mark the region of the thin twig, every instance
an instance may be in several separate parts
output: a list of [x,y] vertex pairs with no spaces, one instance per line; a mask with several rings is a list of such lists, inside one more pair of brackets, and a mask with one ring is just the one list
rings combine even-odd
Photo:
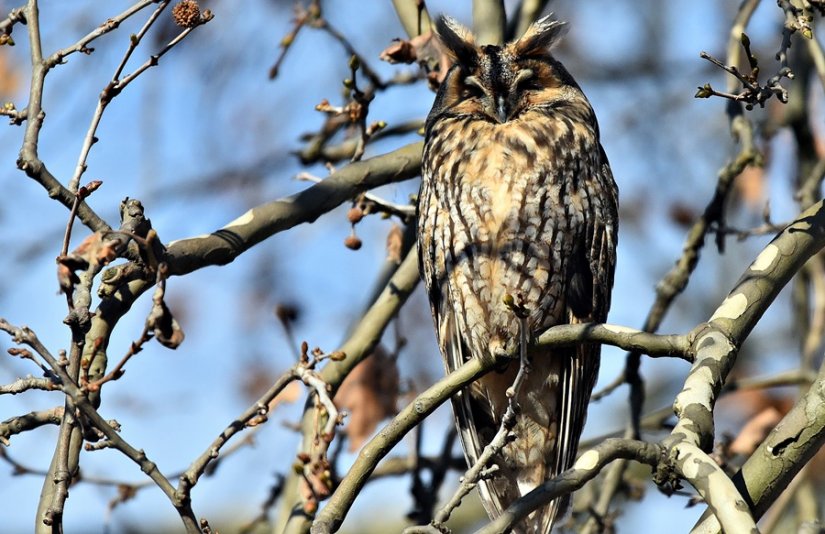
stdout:
[[58,361],[39,340],[35,333],[26,327],[19,328],[11,325],[4,319],[0,318],[0,329],[10,334],[16,343],[23,343],[33,348],[52,368],[62,381],[62,388],[71,399],[84,417],[108,439],[112,442],[112,446],[140,466],[141,470],[148,475],[170,500],[180,517],[188,534],[200,534],[199,522],[194,515],[189,502],[181,500],[174,487],[160,471],[155,463],[148,459],[144,451],[136,449],[123,439],[110,423],[103,419],[89,400],[85,392],[71,377]]
[[129,58],[141,39],[168,4],[170,0],[162,0],[158,6],[136,36],[133,37],[121,62],[118,66],[111,80],[101,92],[89,126],[87,130],[74,172],[68,186],[70,191],[76,191],[79,186],[80,179],[87,167],[86,161],[93,144],[97,142],[96,133],[104,112],[111,101],[117,96],[133,81],[144,72],[150,68],[158,65],[160,58],[180,42],[199,26],[210,21],[213,17],[210,11],[206,10],[197,25],[183,30],[163,47],[159,52],[153,55],[132,73],[120,79],[119,77]]

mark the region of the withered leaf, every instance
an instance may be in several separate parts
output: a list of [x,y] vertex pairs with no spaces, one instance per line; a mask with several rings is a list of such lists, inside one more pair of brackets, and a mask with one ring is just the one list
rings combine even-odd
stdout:
[[395,39],[392,44],[380,53],[379,58],[392,64],[402,63],[406,64],[410,64],[416,61],[417,57],[415,49],[409,40]]
[[443,80],[452,63],[450,58],[431,31],[407,40],[397,39],[380,54],[380,59],[392,63],[403,63],[410,64],[417,61],[428,74],[428,79],[432,87],[437,87]]
[[387,249],[387,260],[400,265],[402,259],[401,256],[403,244],[403,232],[401,228],[398,224],[393,224],[387,237],[386,245]]
[[160,343],[168,348],[175,349],[183,342],[185,336],[180,326],[165,303],[162,299],[157,299],[154,303],[147,320],[147,324],[153,332],[155,337]]
[[269,406],[270,413],[282,404],[290,404],[296,402],[301,396],[304,390],[300,381],[291,382],[276,396],[270,401]]
[[729,449],[732,454],[741,454],[749,457],[764,440],[770,432],[782,419],[782,414],[775,406],[769,406],[751,418],[743,427],[739,434],[730,445]]
[[382,420],[397,413],[397,401],[399,393],[399,378],[395,358],[391,356],[382,348],[378,347],[373,354],[357,365],[342,383],[334,399],[336,406],[349,412],[348,422],[344,432],[349,439],[349,450],[354,451],[361,447]]
[[118,240],[105,240],[102,233],[96,232],[84,239],[78,247],[70,253],[57,258],[58,268],[58,281],[61,292],[68,294],[72,292],[75,284],[79,283],[79,278],[74,271],[85,270],[92,266],[96,267],[106,265],[117,257]]
[[734,185],[736,191],[743,202],[750,208],[758,209],[764,204],[765,190],[766,185],[764,168],[756,166],[748,166],[743,171],[735,180]]

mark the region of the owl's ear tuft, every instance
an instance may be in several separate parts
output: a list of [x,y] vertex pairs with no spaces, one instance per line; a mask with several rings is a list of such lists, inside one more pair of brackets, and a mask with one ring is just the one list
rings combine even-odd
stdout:
[[547,53],[566,33],[568,29],[567,23],[557,20],[551,20],[552,14],[540,19],[531,25],[522,37],[510,45],[517,56],[543,55]]
[[457,63],[468,67],[473,66],[477,63],[478,57],[478,53],[472,33],[454,19],[450,17],[442,15],[437,20],[435,24],[435,31],[439,41],[443,46],[443,50],[451,59],[453,63]]

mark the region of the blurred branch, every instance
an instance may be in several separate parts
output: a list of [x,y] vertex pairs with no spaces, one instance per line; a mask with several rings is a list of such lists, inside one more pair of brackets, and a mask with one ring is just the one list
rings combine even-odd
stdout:
[[302,223],[312,222],[320,216],[368,189],[412,178],[419,173],[423,142],[418,142],[381,156],[348,165],[329,176],[322,182],[294,195],[253,208],[237,219],[209,235],[181,240],[170,243],[167,250],[167,260],[172,274],[181,275],[209,265],[222,265],[231,262],[239,255],[268,237]]
[[0,423],[0,446],[9,446],[9,438],[14,435],[27,431],[32,430],[44,425],[56,425],[60,424],[63,414],[63,407],[59,406],[47,410],[33,411],[27,414],[10,418]]
[[[406,221],[415,215],[416,211],[416,207],[411,204],[397,204],[386,200],[374,194],[368,193],[363,193],[363,198],[374,205],[370,212],[378,212],[389,215],[395,215],[404,221]],[[325,180],[312,175],[308,173],[299,173],[296,178],[299,180],[309,181],[315,183],[320,183]]]
[[430,31],[431,23],[430,16],[425,5],[424,0],[392,0],[396,13],[408,37],[412,38],[426,33]]
[[[361,91],[355,85],[355,77],[354,68],[350,78],[344,80],[344,86],[349,96],[349,102],[343,106],[332,106],[326,99],[316,106],[315,110],[327,113],[327,117],[319,131],[301,136],[305,143],[304,147],[295,152],[304,165],[320,161],[333,162],[343,159],[359,160],[365,147],[366,142],[393,134],[405,134],[410,125],[393,128],[388,134],[381,135],[387,123],[377,121],[371,125],[369,135],[367,135],[365,122],[369,104],[375,97],[378,90],[385,90],[391,87],[414,83],[423,78],[422,72],[399,72],[379,87],[371,84]],[[333,137],[344,128],[355,124],[362,135],[351,136],[338,145],[330,147],[327,146]],[[351,56],[350,66],[359,65],[356,56]],[[347,156],[341,157],[342,152],[347,152]]]
[[[444,456],[439,456],[435,457],[421,456],[414,458],[408,455],[385,458],[375,469],[371,476],[372,480],[388,477],[406,475],[413,471],[416,467],[433,470],[439,468],[440,464],[444,463]],[[448,456],[446,464],[448,468],[463,472],[466,468],[465,458],[461,457]],[[448,433],[447,437],[456,435]]]
[[[791,481],[786,489],[777,498],[763,518],[761,528],[762,534],[781,534],[778,525],[785,516],[791,504],[798,495],[797,492],[809,482],[808,477],[809,469],[804,468]],[[817,520],[819,514],[815,514],[812,520]],[[796,534],[801,534],[802,530],[800,527]],[[797,521],[798,525],[803,521]],[[802,514],[801,509],[798,513]]]
[[814,33],[812,37],[806,41],[807,48],[821,85],[825,90],[825,53],[819,40]]
[[268,75],[270,80],[275,78],[279,75],[280,68],[289,50],[294,43],[300,31],[306,24],[311,16],[318,16],[320,13],[320,8],[318,0],[314,0],[310,5],[308,9],[304,9],[300,4],[296,3],[295,10],[295,15],[292,28],[281,40],[279,46],[281,50],[273,65],[270,67]]
[[489,44],[500,45],[504,43],[506,20],[505,9],[503,0],[473,0],[472,6],[473,26],[474,33],[478,44]]
[[517,14],[511,18],[508,28],[506,39],[507,42],[514,40],[524,35],[530,25],[536,21],[541,16],[550,0],[521,0],[516,11]]
[[[335,163],[339,161],[352,159],[359,143],[358,138],[349,138],[336,145],[328,145],[325,139],[323,143],[317,143],[317,135],[313,135],[305,147],[296,153],[304,165],[320,161]],[[368,137],[370,143],[386,138],[417,132],[423,128],[425,122],[421,120],[412,120],[383,128]]]

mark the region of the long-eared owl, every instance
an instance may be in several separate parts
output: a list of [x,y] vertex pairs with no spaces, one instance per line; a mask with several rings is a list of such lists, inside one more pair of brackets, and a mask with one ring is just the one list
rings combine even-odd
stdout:
[[[453,63],[441,85],[427,121],[418,218],[418,254],[447,373],[471,359],[518,353],[520,320],[506,301],[515,297],[527,312],[528,354],[532,367],[515,400],[520,408],[513,431],[516,437],[493,460],[500,469],[478,484],[482,501],[490,517],[496,517],[522,495],[570,467],[574,461],[590,397],[599,370],[600,346],[589,344],[563,350],[546,350],[531,342],[552,325],[606,320],[614,274],[617,233],[617,189],[604,151],[600,145],[598,124],[590,103],[566,69],[551,55],[550,49],[563,32],[564,23],[544,18],[533,24],[521,38],[504,46],[478,45],[469,31],[445,16],[436,22],[437,37]],[[453,399],[456,421],[467,461],[473,464],[495,434],[508,405],[507,392],[520,366],[517,357],[471,385]],[[566,507],[567,499],[559,499],[533,513],[517,528],[520,533],[547,533]]]

